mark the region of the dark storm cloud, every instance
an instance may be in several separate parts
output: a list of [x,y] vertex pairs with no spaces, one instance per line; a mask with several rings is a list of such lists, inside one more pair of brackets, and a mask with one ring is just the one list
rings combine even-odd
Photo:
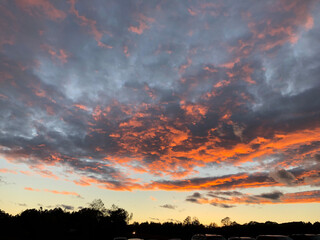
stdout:
[[[0,6],[1,33],[0,43],[0,153],[9,161],[28,164],[33,170],[51,166],[66,167],[76,174],[75,184],[87,186],[93,183],[108,189],[162,188],[190,188],[216,190],[263,186],[304,184],[317,185],[319,177],[315,174],[310,177],[302,174],[309,171],[310,159],[317,159],[320,135],[319,116],[320,102],[318,95],[320,84],[318,79],[320,63],[318,42],[319,36],[319,3],[315,1],[274,1],[262,2],[206,1],[202,2],[158,1],[147,2],[131,1],[86,2],[80,1],[59,2],[18,0],[14,1],[3,1]],[[189,182],[180,179],[194,173],[196,167],[239,165],[249,161],[260,161],[264,172],[246,175],[242,173],[226,176],[222,182],[217,182],[221,177],[193,178]],[[129,177],[127,171],[163,177],[159,180],[143,183]],[[270,166],[264,162],[275,156],[279,156],[278,160],[270,163],[284,168],[267,174]],[[301,175],[285,170],[295,167],[303,168]],[[213,192],[220,198],[229,197],[231,193]],[[175,177],[177,181],[168,180],[164,176]],[[197,201],[198,197],[194,196],[187,201]]]

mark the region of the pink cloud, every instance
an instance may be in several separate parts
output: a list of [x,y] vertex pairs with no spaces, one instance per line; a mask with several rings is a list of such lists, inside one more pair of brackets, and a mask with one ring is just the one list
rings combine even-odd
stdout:
[[18,173],[14,170],[9,169],[5,168],[1,168],[0,171],[2,173],[7,173],[16,174]]
[[154,18],[147,17],[142,14],[139,14],[136,19],[137,19],[136,21],[140,24],[136,27],[137,26],[131,26],[127,29],[130,31],[139,35],[141,35],[144,31],[145,30],[150,28],[150,26],[149,25],[153,23],[155,20]]
[[66,13],[56,8],[47,0],[15,0],[16,4],[25,11],[29,13],[31,15],[38,15],[42,14],[52,20],[61,20],[65,19],[66,15]]
[[40,190],[42,189],[36,189],[29,187],[25,187],[24,189],[28,191],[43,192],[47,192],[55,194],[64,195],[68,195],[72,196],[81,197],[78,193],[74,192],[64,191],[51,190],[47,189]]

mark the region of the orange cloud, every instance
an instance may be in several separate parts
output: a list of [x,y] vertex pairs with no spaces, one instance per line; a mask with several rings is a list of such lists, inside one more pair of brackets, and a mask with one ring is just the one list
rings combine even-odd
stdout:
[[285,194],[282,200],[283,200],[283,203],[309,203],[313,202],[316,203],[320,203],[320,191],[305,191],[303,192],[291,193]]
[[54,194],[69,195],[75,196],[79,197],[80,195],[78,193],[74,192],[63,191],[51,190],[45,189],[42,191],[49,192]]
[[34,174],[30,171],[25,171],[21,170],[20,173],[21,173],[28,176],[32,176]]
[[196,11],[193,11],[193,10],[189,8],[188,11],[190,14],[190,15],[195,16],[197,15]]
[[[149,184],[145,186],[145,189],[154,190],[180,191],[189,191],[202,189],[213,189],[217,186],[220,190],[224,188],[220,188],[221,186],[228,185],[228,183],[235,182],[239,181],[241,185],[241,187],[243,186],[242,181],[248,178],[248,175],[243,173],[244,174],[232,175],[223,177],[196,179],[178,180],[174,182],[167,181],[159,182],[154,182]],[[238,185],[234,187],[239,187],[240,185]],[[266,183],[263,184],[266,185]]]
[[240,58],[237,57],[237,58],[232,61],[224,63],[219,65],[219,67],[230,69],[234,67],[234,65],[240,62]]
[[80,21],[80,25],[83,26],[88,26],[89,28],[89,33],[93,35],[99,47],[108,48],[113,48],[113,47],[102,42],[101,41],[102,38],[104,33],[106,33],[111,36],[113,35],[110,32],[106,31],[100,31],[98,30],[96,25],[96,21],[95,21],[84,16],[79,14],[78,10],[75,9],[76,0],[69,0],[70,6],[71,4],[70,11],[70,12],[76,16]]
[[314,25],[314,20],[312,16],[310,15],[308,15],[306,19],[306,21],[304,25],[304,27],[308,30],[312,29]]
[[131,26],[127,29],[130,31],[139,35],[141,35],[144,31],[145,30],[150,28],[150,26],[149,25],[153,23],[155,20],[154,18],[147,17],[142,14],[139,14],[136,18],[139,25],[138,27],[134,26]]
[[186,71],[186,69],[190,67],[192,63],[192,60],[189,58],[187,58],[187,63],[186,64],[182,64],[179,69],[179,73],[182,74]]
[[62,49],[56,50],[54,47],[47,44],[45,44],[41,46],[42,48],[43,49],[47,51],[51,56],[52,59],[59,59],[59,60],[62,64],[67,63],[67,59],[69,56],[66,51]]
[[[278,2],[276,7],[275,5],[271,12],[276,13],[280,12],[289,13],[291,16],[284,19],[279,22],[272,19],[265,19],[261,22],[253,21],[251,20],[248,25],[254,35],[254,41],[256,41],[262,51],[267,51],[279,46],[283,45],[287,43],[295,44],[299,39],[299,27],[302,26],[307,30],[310,30],[313,26],[313,18],[309,12],[308,6],[302,2],[295,0],[293,1],[284,1]],[[246,16],[250,19],[251,16]]]
[[41,189],[36,189],[29,187],[25,187],[24,189],[28,191],[44,192],[47,192],[55,194],[65,195],[69,195],[74,196],[81,197],[78,193],[74,192],[63,191],[51,190],[47,189],[39,190]]
[[189,116],[187,117],[191,117],[198,121],[206,115],[208,111],[208,107],[207,107],[203,105],[192,103],[187,103],[184,101],[182,101],[180,102],[181,108],[187,113],[185,114]]
[[[274,136],[266,137],[259,137],[243,142],[243,131],[247,128],[233,121],[233,112],[229,110],[229,103],[234,105],[234,101],[226,101],[220,106],[218,119],[221,123],[214,128],[206,130],[206,137],[195,137],[191,130],[193,125],[205,119],[210,110],[205,104],[192,103],[181,100],[179,108],[184,115],[183,122],[179,118],[171,119],[161,114],[161,106],[146,104],[132,108],[125,108],[119,103],[112,104],[107,107],[96,106],[89,127],[90,131],[100,134],[108,134],[116,144],[116,154],[108,152],[108,159],[113,159],[119,164],[128,167],[135,172],[146,171],[150,174],[161,176],[167,175],[173,178],[185,177],[194,173],[194,167],[204,167],[209,163],[223,163],[237,165],[247,162],[256,161],[262,161],[265,157],[275,154],[284,154],[285,158],[277,163],[279,167],[286,168],[286,163],[296,166],[300,164],[299,158],[303,159],[316,153],[317,149],[292,156],[285,153],[316,141],[320,138],[320,128],[300,130],[289,133],[276,132]],[[101,124],[106,118],[118,121],[117,117],[108,113],[114,108],[122,111],[123,117],[117,128],[111,131],[101,128]],[[242,141],[236,141],[226,149],[223,142],[223,132],[220,128],[222,124],[230,125],[231,132]],[[244,77],[252,72],[251,67],[246,65],[240,69]],[[264,129],[257,129],[254,135],[259,136],[265,136]],[[247,102],[248,97],[242,94],[238,95]],[[222,85],[227,85],[231,81],[221,81]],[[246,183],[245,187],[250,187],[251,183]],[[129,164],[134,159],[136,164]],[[150,161],[144,160],[149,158],[154,160]],[[108,150],[101,148],[103,152]],[[260,186],[265,185],[261,182]]]
[[86,106],[79,104],[74,104],[76,105],[72,105],[75,107],[82,110],[87,111],[88,111],[88,108]]
[[57,180],[59,180],[59,177],[52,173],[51,171],[47,170],[36,170],[34,171],[42,177],[49,178],[51,178]]
[[155,197],[151,196],[150,195],[150,199],[153,201],[157,201],[157,199]]
[[24,189],[30,191],[34,191],[39,192],[42,190],[32,188],[30,187],[25,187]]
[[218,70],[213,68],[214,67],[207,66],[203,68],[204,70],[214,73],[214,72],[218,72]]
[[192,198],[192,196],[186,199],[190,202],[190,198],[193,199],[192,202],[203,204],[210,204],[215,206],[226,207],[226,208],[230,207],[234,207],[235,205],[242,204],[287,204],[292,203],[290,204],[309,203],[320,203],[320,191],[315,191],[308,191],[292,193],[288,193],[284,194],[280,192],[275,192],[258,195],[249,194],[245,194],[238,192],[229,192],[233,195],[231,197],[227,197],[229,196],[228,192],[212,192],[207,195],[209,197],[201,196],[198,198]]
[[207,14],[215,17],[219,15],[221,12],[220,7],[221,9],[221,4],[214,3],[212,2],[207,2],[209,3],[205,3],[197,4],[197,5],[190,8],[188,8],[188,11],[191,16],[203,15]]
[[9,169],[5,168],[1,168],[0,171],[2,173],[7,173],[16,174],[18,173],[14,170]]
[[123,51],[126,57],[129,57],[130,55],[130,54],[128,50],[128,46],[124,46],[123,49]]

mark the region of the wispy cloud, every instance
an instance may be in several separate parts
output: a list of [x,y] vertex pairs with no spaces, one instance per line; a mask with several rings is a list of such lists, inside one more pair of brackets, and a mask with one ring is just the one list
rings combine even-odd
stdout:
[[320,203],[320,191],[315,190],[313,191],[309,191],[288,193],[284,193],[279,191],[275,191],[266,193],[258,194],[249,194],[238,192],[236,193],[232,191],[229,195],[228,192],[210,192],[204,196],[194,197],[194,194],[186,198],[185,200],[193,203],[204,204],[208,204],[219,207],[226,208],[231,208],[235,207],[240,204],[247,204],[251,205],[262,204],[277,204],[300,203],[309,203],[311,202],[316,203]]
[[163,204],[165,205],[160,205],[161,208],[165,208],[173,210],[177,209],[176,208],[176,206],[175,205],[167,204]]
[[55,194],[66,195],[75,196],[81,198],[82,198],[79,194],[75,192],[63,191],[52,190],[46,189],[37,189],[29,187],[25,187],[24,189],[28,191],[43,192],[47,192]]

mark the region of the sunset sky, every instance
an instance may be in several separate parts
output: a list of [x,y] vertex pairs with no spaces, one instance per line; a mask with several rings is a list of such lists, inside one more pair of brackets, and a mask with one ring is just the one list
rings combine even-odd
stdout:
[[225,217],[242,224],[251,221],[266,222],[319,221],[320,201],[320,1],[294,0],[238,1],[148,0],[89,0],[50,1],[46,0],[0,0],[0,209],[15,215],[28,208],[62,208],[74,212],[100,198],[108,209],[115,204],[133,214],[133,221],[183,221],[187,216],[196,217],[204,224],[219,223]]

